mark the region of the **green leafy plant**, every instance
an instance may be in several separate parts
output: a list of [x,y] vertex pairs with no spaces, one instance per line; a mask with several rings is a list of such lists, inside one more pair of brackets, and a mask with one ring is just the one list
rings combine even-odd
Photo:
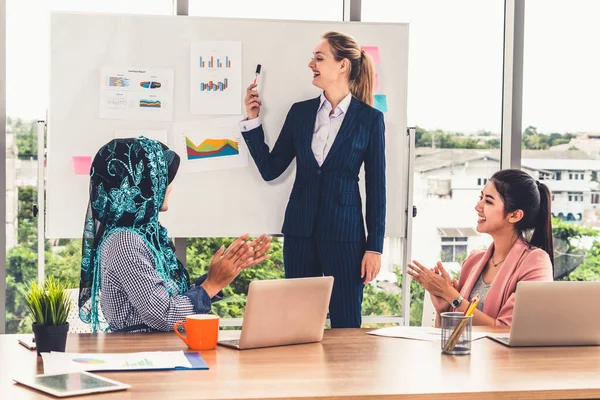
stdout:
[[38,285],[36,281],[32,281],[24,294],[27,308],[34,323],[38,325],[62,325],[66,324],[71,306],[68,295],[66,291],[67,287],[52,277],[48,277],[45,281],[44,285]]

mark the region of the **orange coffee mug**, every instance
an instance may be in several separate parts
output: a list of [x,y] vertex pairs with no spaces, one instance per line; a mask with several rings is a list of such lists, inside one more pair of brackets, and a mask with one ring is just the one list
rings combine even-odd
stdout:
[[[208,350],[216,348],[219,329],[219,316],[208,314],[198,314],[194,315],[186,316],[186,321],[177,321],[174,326],[174,330],[181,340],[183,340],[190,349],[197,350]],[[178,329],[182,325],[185,331],[185,336],[182,335]]]

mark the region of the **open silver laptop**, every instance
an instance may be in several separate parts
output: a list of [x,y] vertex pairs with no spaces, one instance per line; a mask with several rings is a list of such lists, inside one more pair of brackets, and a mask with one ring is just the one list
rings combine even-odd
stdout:
[[247,349],[294,344],[317,342],[322,340],[333,284],[333,277],[306,278],[256,281],[250,282],[240,339],[230,340],[219,340],[219,344],[240,349]]
[[489,335],[491,339],[508,346],[514,347],[523,346],[557,346],[580,345],[600,345],[600,282],[577,282],[573,281],[539,282],[522,281],[517,284],[516,296],[510,335]]

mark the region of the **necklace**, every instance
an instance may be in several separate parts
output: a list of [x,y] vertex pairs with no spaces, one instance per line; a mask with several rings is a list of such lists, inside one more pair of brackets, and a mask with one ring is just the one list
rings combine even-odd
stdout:
[[[505,261],[506,257],[500,261],[496,263],[495,261],[494,263],[494,258],[495,250],[490,259],[490,260],[494,268],[495,268],[499,265]],[[510,249],[511,248],[512,250],[512,248],[516,242],[519,238],[518,236],[517,238],[512,241]]]
[[500,264],[505,261],[506,258],[496,263],[494,262],[493,257],[493,255],[491,259],[490,259],[492,264],[494,268],[498,266]]

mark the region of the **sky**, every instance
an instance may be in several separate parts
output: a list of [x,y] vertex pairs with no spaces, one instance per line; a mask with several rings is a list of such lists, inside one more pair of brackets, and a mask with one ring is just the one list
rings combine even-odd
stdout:
[[[500,132],[501,121],[502,67],[504,4],[503,0],[362,0],[362,20],[368,22],[409,22],[408,126],[417,125],[425,128],[468,133],[483,131]],[[560,132],[600,131],[600,53],[597,49],[600,36],[600,25],[596,21],[600,11],[600,0],[527,0],[525,14],[523,128],[533,124],[541,133]],[[7,34],[7,116],[29,119],[44,119],[49,97],[49,11],[63,11],[169,15],[173,13],[172,0],[6,0]],[[190,15],[217,17],[239,17],[273,19],[341,20],[343,0],[222,0],[218,1],[190,0]]]

